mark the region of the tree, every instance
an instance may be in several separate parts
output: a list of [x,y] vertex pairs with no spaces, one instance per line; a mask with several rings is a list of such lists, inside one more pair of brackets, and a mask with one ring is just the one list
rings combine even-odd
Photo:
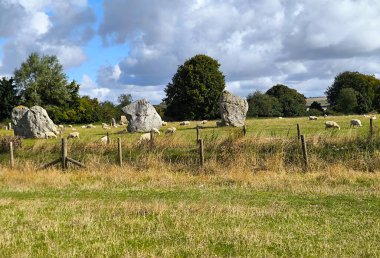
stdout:
[[281,103],[283,115],[287,117],[300,116],[305,115],[306,111],[306,100],[305,96],[299,93],[294,89],[292,89],[284,85],[278,84],[269,89],[266,93],[270,96],[277,98],[280,103]]
[[172,80],[165,89],[166,97],[164,101],[167,105],[166,114],[167,116],[177,120],[184,119],[189,119],[193,120],[198,119],[210,119],[218,117],[219,113],[219,101],[225,87],[225,77],[219,70],[220,65],[217,60],[205,55],[197,55],[187,60],[178,69]]
[[118,96],[118,103],[119,103],[118,107],[122,108],[132,103],[133,100],[131,94],[122,94]]
[[19,100],[15,86],[14,81],[12,78],[8,79],[4,77],[0,80],[0,121],[10,117],[12,109],[17,105]]
[[322,106],[319,102],[315,101],[311,103],[310,108],[310,109],[314,109],[322,112],[324,111]]
[[358,97],[357,99],[358,93],[354,89],[350,88],[343,88],[339,93],[336,101],[336,105],[334,106],[334,110],[346,114],[354,113],[357,109],[358,105]]
[[337,110],[335,106],[337,105],[338,97],[342,89],[350,88],[356,91],[357,105],[356,109],[352,112],[361,113],[366,113],[373,110],[375,106],[374,102],[377,102],[376,96],[377,96],[376,92],[380,89],[380,81],[372,75],[368,75],[362,74],[358,72],[351,72],[347,71],[337,75],[334,80],[333,85],[329,86],[325,93],[332,108]]
[[101,121],[108,121],[110,122],[112,118],[115,118],[119,116],[120,115],[119,108],[115,106],[112,102],[108,101],[103,101],[105,102],[101,102],[100,105],[99,110],[100,114],[99,114]]
[[275,117],[282,116],[282,108],[281,104],[278,100],[277,98],[264,94],[259,91],[257,91],[252,94],[248,95],[247,99],[249,106],[248,113],[247,111],[247,116],[252,117]]

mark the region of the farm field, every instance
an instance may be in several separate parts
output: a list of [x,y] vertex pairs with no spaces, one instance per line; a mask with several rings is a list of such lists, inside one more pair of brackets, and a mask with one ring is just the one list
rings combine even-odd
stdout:
[[[86,163],[86,169],[71,168],[63,174],[58,167],[45,170],[37,170],[41,165],[59,157],[60,139],[24,140],[22,148],[15,151],[16,165],[13,170],[8,167],[8,153],[0,153],[0,257],[7,257],[73,257],[147,257],[274,256],[350,256],[379,256],[380,222],[380,143],[378,121],[374,119],[374,135],[369,138],[369,119],[358,116],[344,116],[310,121],[306,118],[252,119],[247,120],[247,134],[244,138],[240,128],[216,128],[211,121],[199,134],[205,142],[205,167],[199,167],[194,123],[189,127],[181,127],[176,123],[169,123],[167,127],[176,126],[179,131],[172,136],[162,134],[156,139],[153,147],[149,144],[137,146],[140,134],[116,134],[124,128],[115,128],[110,131],[111,145],[104,145],[97,141],[107,132],[99,126],[94,129],[82,129],[76,125],[82,139],[69,141],[69,156]],[[310,165],[307,173],[302,170],[302,155],[296,129],[297,122],[306,138]],[[116,137],[122,137],[124,165],[119,168],[116,161]],[[332,120],[341,124],[341,130],[324,130],[324,120]],[[362,128],[349,129],[349,120],[359,118],[364,123]],[[10,134],[10,131],[1,130],[0,135]]]

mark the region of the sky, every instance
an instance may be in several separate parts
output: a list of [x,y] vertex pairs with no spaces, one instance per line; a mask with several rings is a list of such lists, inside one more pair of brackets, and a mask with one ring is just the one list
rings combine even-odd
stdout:
[[226,87],[232,93],[245,97],[256,90],[265,91],[274,85],[280,83],[296,89],[307,97],[322,96],[327,87],[331,85],[336,75],[345,71],[355,71],[380,77],[380,1],[374,0],[159,0],[0,0],[0,76],[10,77],[31,52],[37,52],[42,55],[57,55],[69,79],[77,81],[81,85],[80,94],[115,102],[121,93],[131,94],[134,100],[145,98],[157,105],[165,97],[164,88],[171,80],[179,65],[196,54],[205,54],[219,61],[221,70],[226,78]]

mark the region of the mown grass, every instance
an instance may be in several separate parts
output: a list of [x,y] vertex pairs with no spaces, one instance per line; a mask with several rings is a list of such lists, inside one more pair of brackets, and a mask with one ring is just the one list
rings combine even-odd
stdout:
[[380,236],[380,177],[376,174],[361,173],[345,171],[340,167],[321,173],[306,174],[250,173],[239,171],[214,175],[195,175],[153,170],[142,172],[114,167],[106,172],[84,172],[63,174],[55,170],[20,173],[8,170],[0,172],[0,256],[5,257],[124,257],[157,257],[266,256],[306,256],[310,257],[329,256],[378,256],[380,252],[377,242]]

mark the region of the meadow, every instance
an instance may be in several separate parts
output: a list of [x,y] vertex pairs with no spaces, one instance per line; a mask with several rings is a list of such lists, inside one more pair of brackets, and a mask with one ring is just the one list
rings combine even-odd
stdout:
[[[174,123],[167,124],[178,128],[177,134],[171,136],[162,134],[156,139],[153,147],[149,144],[137,146],[138,134],[117,134],[121,127],[110,130],[111,144],[106,146],[97,141],[107,132],[101,128],[85,129],[76,126],[82,139],[69,141],[69,156],[86,163],[86,169],[71,168],[63,174],[58,167],[45,170],[37,170],[41,165],[58,157],[60,149],[60,139],[23,140],[23,148],[15,151],[16,165],[14,169],[8,167],[8,154],[0,153],[0,257],[167,257],[219,257],[306,256],[310,257],[331,256],[380,256],[380,248],[377,243],[380,238],[380,143],[378,124],[374,119],[374,134],[369,136],[369,119],[357,116],[344,116],[310,121],[304,118],[264,119],[248,119],[247,124],[247,135],[243,138],[241,128],[216,128],[211,121],[199,134],[205,142],[205,166],[199,167],[194,123],[189,127],[181,127]],[[306,173],[302,168],[302,156],[296,128],[298,122],[305,137],[309,152],[310,167]],[[122,137],[124,165],[119,167],[116,161],[116,137]],[[324,120],[335,120],[342,126],[341,130],[324,130]],[[364,127],[352,129],[348,126],[351,118],[361,118]],[[1,135],[12,133],[1,129]]]

